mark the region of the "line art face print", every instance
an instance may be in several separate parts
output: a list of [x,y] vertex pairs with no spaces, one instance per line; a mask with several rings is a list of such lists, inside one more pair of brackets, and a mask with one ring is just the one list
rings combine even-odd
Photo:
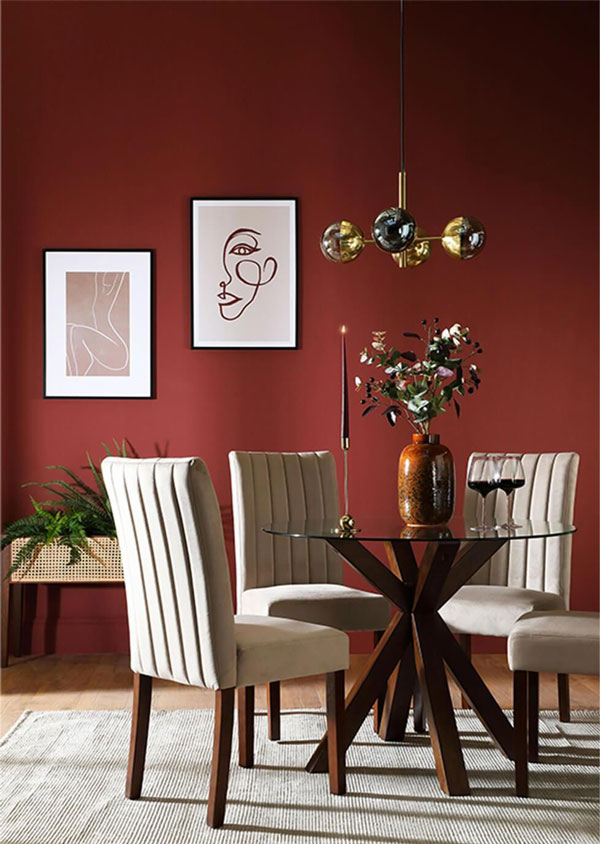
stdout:
[[130,272],[66,272],[66,376],[130,376]]
[[252,228],[238,228],[229,234],[223,246],[222,259],[226,280],[220,281],[217,301],[221,318],[227,321],[233,321],[239,319],[247,308],[254,302],[261,287],[273,281],[278,271],[278,261],[272,256],[264,257],[260,239],[262,233]]

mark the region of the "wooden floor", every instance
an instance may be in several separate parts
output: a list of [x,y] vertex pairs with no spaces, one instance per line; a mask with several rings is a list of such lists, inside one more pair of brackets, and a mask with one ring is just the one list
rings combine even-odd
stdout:
[[[74,710],[127,709],[131,706],[132,686],[128,655],[78,655],[23,657],[0,672],[0,736],[5,733],[25,710]],[[154,684],[153,707],[160,709],[211,708],[213,704],[213,692],[158,680]],[[474,655],[474,664],[502,707],[509,708],[512,704],[512,682],[505,655]],[[323,708],[325,704],[323,677],[300,679],[282,683],[282,709]],[[599,678],[573,675],[571,679],[571,709],[599,709]],[[545,709],[557,709],[555,676],[542,674],[540,678],[540,706]],[[352,683],[367,657],[363,655],[353,655],[346,683]],[[265,689],[261,686],[256,693],[256,708],[266,708]],[[459,696],[453,687],[454,706],[459,706]]]

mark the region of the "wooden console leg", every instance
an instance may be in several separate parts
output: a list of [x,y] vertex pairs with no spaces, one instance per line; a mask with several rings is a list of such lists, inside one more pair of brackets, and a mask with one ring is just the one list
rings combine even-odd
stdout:
[[[3,564],[2,569],[2,578],[0,586],[1,592],[1,630],[0,634],[1,640],[1,652],[0,667],[4,668],[8,666],[9,621],[10,609],[10,594],[11,586],[6,576],[5,566]],[[3,560],[5,555],[7,548],[3,553]]]
[[0,613],[1,617],[0,644],[0,667],[4,668],[8,666],[9,644],[12,644],[12,651],[15,656],[20,655],[21,623],[20,611],[17,617],[15,609],[21,610],[22,589],[19,585],[19,601],[16,607],[15,602],[15,587],[8,578],[8,574],[11,564],[11,545],[2,550],[1,565],[1,582],[0,586],[1,600]]
[[9,637],[11,643],[13,655],[19,658],[22,654],[22,623],[23,613],[24,585],[20,583],[11,583],[10,613],[11,617],[11,630]]
[[233,731],[234,707],[235,691],[232,687],[231,688],[216,691],[213,750],[213,754],[207,816],[207,825],[214,828],[222,827],[224,821]]
[[129,758],[126,785],[126,797],[130,799],[138,799],[141,793],[148,735],[148,731],[151,707],[152,677],[145,675],[133,673],[133,689],[134,693],[133,700]]

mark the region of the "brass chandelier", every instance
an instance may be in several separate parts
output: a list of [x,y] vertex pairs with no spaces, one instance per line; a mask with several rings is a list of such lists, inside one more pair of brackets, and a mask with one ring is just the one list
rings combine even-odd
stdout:
[[479,254],[485,244],[486,232],[482,223],[472,216],[458,216],[449,221],[440,236],[431,236],[417,224],[414,218],[406,208],[405,127],[404,41],[405,15],[404,0],[400,0],[400,166],[398,191],[399,195],[398,206],[389,207],[378,214],[371,227],[372,239],[366,239],[360,227],[347,220],[337,221],[328,226],[322,234],[320,243],[323,256],[335,263],[347,263],[358,258],[366,245],[372,243],[391,256],[399,268],[415,267],[430,259],[432,241],[441,241],[444,250],[450,255],[461,260],[468,260]]

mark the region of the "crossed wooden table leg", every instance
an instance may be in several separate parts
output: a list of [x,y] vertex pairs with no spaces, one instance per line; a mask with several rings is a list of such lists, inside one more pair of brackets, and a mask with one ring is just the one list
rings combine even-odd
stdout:
[[[468,795],[470,790],[446,675],[447,668],[492,738],[510,759],[514,759],[514,729],[437,611],[507,540],[501,538],[469,541],[446,540],[428,543],[420,567],[407,540],[391,540],[385,543],[390,568],[386,567],[357,540],[338,537],[325,540],[351,565],[396,606],[397,610],[345,701],[345,743],[349,746],[375,701],[385,699],[378,726],[380,736],[385,740],[403,741],[411,700],[417,679],[428,718],[437,774],[442,790],[449,795]],[[327,771],[327,733],[311,757],[306,769],[312,773]]]

